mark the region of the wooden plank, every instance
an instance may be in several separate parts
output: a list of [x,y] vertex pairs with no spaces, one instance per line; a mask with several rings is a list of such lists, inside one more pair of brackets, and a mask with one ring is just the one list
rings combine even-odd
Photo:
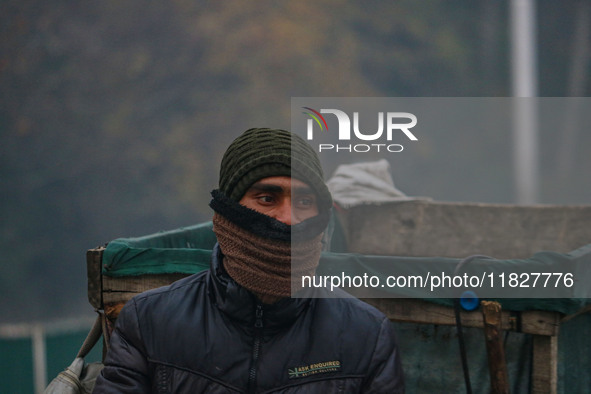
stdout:
[[461,203],[416,200],[412,201],[385,203],[380,205],[361,205],[340,212],[341,221],[346,224],[345,230],[349,252],[395,256],[448,257],[461,258],[475,254],[482,254],[501,259],[528,258],[538,251],[545,250],[567,253],[588,243],[591,238],[591,205],[581,206],[543,205],[527,206],[503,204]]
[[[442,325],[456,325],[454,312],[452,307],[417,299],[404,299],[386,298],[376,299],[367,298],[362,300],[381,310],[389,319],[394,321]],[[538,311],[525,311],[519,312],[503,311],[501,317],[501,329],[539,335],[557,335],[560,319],[560,314],[556,312]],[[467,327],[484,328],[482,316],[478,311],[471,312],[461,311],[462,324]]]
[[520,332],[531,334],[554,336],[558,336],[560,325],[560,321],[562,314],[558,312],[542,311],[524,311],[520,312],[521,328]]
[[509,394],[509,383],[508,372],[505,355],[501,325],[502,311],[501,306],[498,302],[492,301],[482,301],[481,304],[488,361],[491,389],[491,393],[496,394]]
[[532,381],[532,393],[537,394],[557,394],[557,364],[558,336],[549,336],[533,335],[533,358]]
[[123,277],[115,277],[103,276],[103,304],[113,304],[122,302],[126,302],[134,296],[148,290],[159,287],[168,285],[175,281],[187,276],[189,274],[162,274],[158,275],[146,275]]
[[87,265],[88,299],[90,304],[97,310],[103,309],[102,290],[102,255],[105,248],[103,247],[88,250],[86,254]]

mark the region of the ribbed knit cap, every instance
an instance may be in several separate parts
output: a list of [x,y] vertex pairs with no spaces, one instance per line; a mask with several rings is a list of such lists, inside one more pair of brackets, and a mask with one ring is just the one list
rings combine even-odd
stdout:
[[313,188],[317,194],[319,209],[329,209],[332,205],[332,198],[323,178],[323,173],[318,156],[311,147],[302,138],[285,130],[262,128],[254,128],[248,130],[233,141],[226,151],[222,159],[220,171],[219,188],[224,194],[234,200],[239,201],[251,185],[262,178],[276,176],[288,176],[301,180]]

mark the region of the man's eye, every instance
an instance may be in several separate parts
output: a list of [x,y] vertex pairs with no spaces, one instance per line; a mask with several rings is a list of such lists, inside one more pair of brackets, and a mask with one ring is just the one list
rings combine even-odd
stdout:
[[296,200],[297,201],[297,205],[301,207],[308,207],[313,206],[315,202],[314,198],[310,197],[301,197]]
[[266,204],[272,203],[274,200],[272,196],[266,195],[262,195],[264,196],[260,196],[257,198],[259,201],[260,202]]

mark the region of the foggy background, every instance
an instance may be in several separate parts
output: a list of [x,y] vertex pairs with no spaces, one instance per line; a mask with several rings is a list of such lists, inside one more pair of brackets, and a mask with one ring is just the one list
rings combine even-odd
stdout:
[[[86,297],[86,250],[120,237],[138,236],[210,220],[209,191],[216,187],[220,158],[231,140],[249,127],[290,128],[290,97],[511,97],[509,2],[496,0],[354,1],[222,2],[177,0],[164,2],[116,1],[85,2],[5,0],[0,15],[0,323],[38,321],[94,315]],[[425,196],[442,201],[517,202],[511,167],[511,130],[451,138],[444,130],[429,137],[413,155],[404,155],[392,169],[395,185],[408,195]],[[541,0],[537,3],[537,86],[540,97],[589,96],[590,2]],[[558,127],[540,137],[540,188],[537,202],[557,204],[591,204],[589,132],[572,132]],[[465,170],[479,182],[466,182]],[[493,151],[498,162],[485,160]]]

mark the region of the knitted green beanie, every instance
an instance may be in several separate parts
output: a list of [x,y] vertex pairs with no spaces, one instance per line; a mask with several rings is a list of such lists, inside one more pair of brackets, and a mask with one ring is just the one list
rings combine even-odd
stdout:
[[300,180],[306,183],[314,189],[318,198],[318,205],[320,209],[329,209],[332,205],[332,198],[323,178],[323,173],[319,159],[313,149],[300,137],[285,130],[262,128],[254,128],[248,130],[233,141],[224,154],[221,164],[219,182],[219,189],[227,196],[234,200],[239,201],[251,185],[262,178],[274,176],[289,176]]

